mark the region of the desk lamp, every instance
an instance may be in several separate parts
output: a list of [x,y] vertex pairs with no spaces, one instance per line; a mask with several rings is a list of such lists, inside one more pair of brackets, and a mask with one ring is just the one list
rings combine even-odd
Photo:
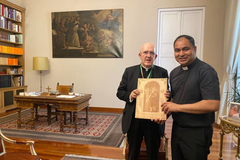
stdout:
[[42,71],[45,70],[49,70],[48,58],[46,57],[33,57],[33,70],[39,70],[40,72],[40,92],[42,92]]

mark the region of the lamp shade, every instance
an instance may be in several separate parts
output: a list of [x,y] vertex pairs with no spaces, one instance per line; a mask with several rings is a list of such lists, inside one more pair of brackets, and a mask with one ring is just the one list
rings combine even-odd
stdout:
[[46,57],[33,57],[33,70],[49,70],[48,58]]

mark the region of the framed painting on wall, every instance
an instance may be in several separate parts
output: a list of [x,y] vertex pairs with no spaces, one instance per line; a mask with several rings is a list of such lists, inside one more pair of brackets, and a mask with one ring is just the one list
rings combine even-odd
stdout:
[[51,12],[52,28],[52,52],[53,58],[123,58],[123,9],[109,9],[105,10],[78,11],[60,12]]

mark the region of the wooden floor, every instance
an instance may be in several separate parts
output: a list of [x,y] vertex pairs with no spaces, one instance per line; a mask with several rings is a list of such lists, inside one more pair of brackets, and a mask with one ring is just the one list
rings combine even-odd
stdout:
[[[65,154],[72,154],[92,156],[117,159],[122,159],[122,149],[120,148],[111,147],[107,147],[92,145],[77,144],[57,142],[37,140],[33,139],[35,141],[35,145],[34,146],[37,153],[41,158],[43,160],[61,160],[61,158],[63,158]],[[232,134],[228,134],[224,136],[223,156],[224,160],[235,160],[236,150],[237,147],[233,144],[232,139]],[[211,152],[208,158],[208,160],[218,160],[220,144],[220,133],[219,135],[220,129],[216,126],[214,126],[213,140],[213,144],[211,147]],[[29,148],[27,146],[8,144],[10,143],[5,143],[6,151],[7,152],[29,152]],[[167,120],[166,125],[166,132],[169,137],[171,137],[171,132],[172,120],[171,118]],[[17,111],[8,111],[10,112],[0,114],[0,117],[16,112]],[[168,147],[170,152],[171,151],[170,144]],[[169,157],[171,157],[171,153],[169,153]]]

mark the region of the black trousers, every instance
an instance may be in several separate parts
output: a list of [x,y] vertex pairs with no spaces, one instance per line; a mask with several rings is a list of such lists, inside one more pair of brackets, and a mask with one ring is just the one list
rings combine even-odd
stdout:
[[207,160],[208,155],[210,152],[210,147],[212,144],[212,138],[213,130],[212,125],[204,127],[183,127],[178,125],[177,123],[173,122],[172,131],[171,147],[172,151],[172,160]]
[[128,130],[127,135],[129,146],[129,157],[128,155],[129,160],[138,160],[140,149],[143,138],[144,137],[147,150],[148,159],[151,160],[158,160],[159,158],[159,154],[160,140],[161,138],[159,125],[155,122],[153,122],[150,120],[141,119],[137,119],[133,118],[131,122],[131,125],[129,131]]

